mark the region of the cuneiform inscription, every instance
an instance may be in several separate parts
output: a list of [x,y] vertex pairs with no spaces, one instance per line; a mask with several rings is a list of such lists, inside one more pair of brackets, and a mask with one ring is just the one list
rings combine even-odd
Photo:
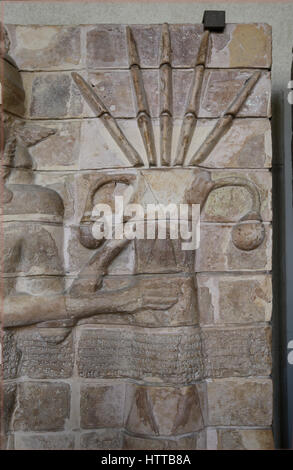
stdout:
[[202,368],[201,364],[200,341],[199,329],[190,327],[177,329],[175,331],[170,328],[155,330],[129,327],[122,329],[118,327],[108,328],[102,327],[89,330],[85,329],[81,331],[78,352],[78,370],[81,377],[124,377],[147,380],[151,378],[152,382],[179,383],[189,383],[201,377]]

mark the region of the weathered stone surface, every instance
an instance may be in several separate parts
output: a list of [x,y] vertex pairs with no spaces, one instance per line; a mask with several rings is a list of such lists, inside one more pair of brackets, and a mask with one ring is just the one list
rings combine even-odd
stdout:
[[56,170],[77,169],[81,147],[80,136],[81,138],[81,122],[76,120],[74,121],[46,121],[45,123],[41,122],[42,126],[50,129],[54,129],[55,133],[49,138],[42,141],[31,148],[30,153],[33,159],[36,169],[41,170]]
[[202,346],[205,376],[207,377],[264,376],[269,375],[271,371],[271,327],[261,327],[257,328],[253,327],[244,327],[235,329],[226,327],[224,328],[207,328],[202,330]]
[[85,384],[81,386],[81,426],[83,429],[98,428],[106,428],[123,427],[123,417],[125,394],[125,383],[117,383],[110,386],[106,384],[102,385],[98,384],[94,385],[90,384]]
[[[253,72],[249,70],[229,69],[220,69],[210,70],[206,69],[204,76],[200,105],[198,115],[201,118],[210,118],[219,117],[228,107],[243,87],[246,80],[250,78]],[[245,103],[237,115],[243,117],[270,117],[271,113],[270,104],[270,76],[269,72],[262,72],[261,76]],[[183,117],[185,110],[185,106],[193,74],[192,70],[174,70],[173,77],[174,108],[173,115],[177,117]]]
[[[47,26],[9,26],[9,34],[3,38],[6,54],[11,41],[10,56],[5,58],[7,77],[3,95],[8,104],[22,107],[26,90],[26,117],[38,124],[11,116],[4,116],[4,188],[6,232],[5,275],[5,325],[13,328],[5,333],[7,391],[5,448],[34,449],[144,449],[159,450],[271,448],[272,405],[270,320],[271,312],[271,183],[270,95],[271,29],[266,25],[226,25],[224,33],[211,33],[204,52],[203,25],[181,25],[132,25],[132,32],[123,25]],[[134,203],[147,204],[192,203],[201,205],[201,242],[198,251],[184,250],[179,239],[120,241],[96,240],[91,234],[92,210],[98,202],[113,205],[117,194]],[[197,67],[196,80],[204,74],[199,100],[189,94],[196,63],[204,64]],[[184,155],[177,152],[182,127],[191,145]],[[193,136],[191,117],[182,120],[187,110],[199,117]],[[201,146],[201,168],[189,164]],[[129,168],[132,161],[143,162],[142,168]],[[22,67],[21,76],[13,63],[13,58]],[[145,227],[144,215],[139,214],[140,226]],[[228,112],[230,117],[217,121],[220,116]]]
[[256,275],[223,275],[219,276],[201,274],[197,276],[197,281],[199,296],[199,306],[201,321],[204,324],[226,324],[231,323],[242,324],[256,322],[270,321],[272,310],[272,284],[270,275],[264,275],[260,274]]
[[265,238],[262,244],[256,249],[248,251],[244,251],[236,248],[232,241],[232,232],[233,224],[221,225],[206,224],[201,223],[201,239],[200,246],[196,254],[196,272],[201,271],[262,271],[271,269],[271,226],[265,223]]
[[11,43],[9,52],[18,65],[21,70],[63,70],[78,67],[81,63],[81,28],[77,26],[40,26],[36,25],[32,26],[8,25],[7,27]]
[[95,326],[95,329],[82,329],[78,349],[78,369],[80,377],[94,378],[127,377],[162,383],[189,383],[201,377],[200,341],[198,328],[190,327],[182,328],[174,330],[170,328],[160,329],[140,329],[136,327],[109,327],[105,326],[99,327]]
[[[228,186],[216,189],[211,191],[203,208],[201,214],[201,221],[220,222],[237,222],[251,210],[252,204],[252,198],[248,187],[238,187],[234,186]],[[246,171],[237,172],[231,171],[228,176],[225,171],[214,170],[211,173],[212,180],[216,183],[226,176],[232,179],[233,177],[243,179],[253,183],[257,189],[260,199],[260,215],[263,221],[272,221],[272,196],[271,192],[272,188],[272,179],[271,172],[267,171],[250,172]]]
[[[267,168],[271,167],[272,149],[270,123],[269,119],[236,118],[233,122],[230,128],[223,136],[204,162],[202,166],[214,168]],[[195,154],[204,139],[213,128],[216,122],[215,120],[198,119],[196,130],[193,136],[187,156],[188,160]],[[176,148],[176,142],[171,147]]]
[[[125,315],[120,315],[120,322],[143,326],[167,326],[195,325],[199,322],[197,300],[197,293],[194,276],[165,275],[163,279],[159,276],[152,275],[141,278],[143,282],[143,289],[146,295],[148,292],[155,291],[161,292],[162,300],[167,291],[177,295],[177,302],[167,309],[155,310],[150,307],[146,306],[140,310],[133,313],[129,318],[125,318]],[[126,284],[130,282],[130,278],[115,276],[108,276],[104,282],[104,289],[109,290],[123,287],[123,279]],[[111,323],[111,319],[99,319],[99,323]]]
[[19,116],[23,116],[25,111],[24,104],[24,100],[25,96],[24,87],[20,74],[16,65],[11,62],[11,60],[3,60],[1,57],[1,64],[2,70],[0,82],[2,86],[1,87],[3,104],[4,110],[10,112]]
[[10,434],[12,417],[15,409],[16,404],[17,386],[15,383],[9,383],[5,384],[2,384],[3,404],[2,408],[0,412],[1,426],[1,450],[8,448],[10,448],[11,444]]
[[227,24],[224,32],[220,34],[212,33],[211,36],[210,51],[208,63],[208,67],[232,67],[244,67],[271,68],[272,40],[272,34],[271,27],[266,24]]
[[44,72],[32,73],[23,71],[22,76],[26,93],[26,108],[28,116],[34,118],[46,118],[50,119],[54,118],[58,119],[64,117],[79,117],[83,114],[83,109],[88,109],[88,116],[92,115],[91,111],[84,105],[80,95],[72,80],[70,73],[64,72],[54,72],[48,73]]
[[51,331],[56,334],[46,337],[46,328],[34,329],[30,330],[24,330],[19,334],[17,343],[22,355],[20,374],[36,379],[55,378],[66,378],[71,377],[73,370],[73,343],[72,334],[70,334],[61,342],[62,335],[59,340],[58,333],[62,332],[57,328]]
[[13,418],[13,429],[16,431],[55,431],[64,429],[65,423],[69,417],[70,399],[70,386],[64,383],[58,382],[53,383],[49,382],[23,382],[18,385],[18,405]]
[[200,402],[200,396],[196,386],[176,388],[170,387],[157,387],[128,385],[126,389],[126,417],[125,425],[127,430],[133,433],[151,435],[162,435],[166,436],[190,433],[199,430],[203,428],[202,404]]
[[81,434],[80,439],[80,445],[81,449],[94,450],[119,450],[122,448],[123,436],[120,430],[107,429],[105,430],[99,430],[91,432],[85,432]]
[[[270,68],[271,62],[271,27],[265,24],[254,24],[244,25],[227,24],[222,34],[211,33],[210,38],[209,52],[207,60],[207,67],[218,67],[222,68],[231,67],[259,67]],[[87,65],[91,68],[112,68],[117,67],[128,68],[125,25],[97,25],[88,27],[87,32]],[[169,28],[172,48],[172,67],[192,68],[195,64],[203,31],[202,24],[170,24]],[[159,49],[162,25],[131,25],[132,32],[137,46],[141,67],[159,67]]]
[[[101,70],[98,72],[89,72],[89,81],[96,91],[98,95],[109,111],[114,117],[123,118],[136,117],[137,112],[136,111],[135,101],[132,90],[132,83],[129,71],[120,70],[106,71]],[[159,76],[157,70],[146,70],[142,72],[143,79],[151,116],[158,117],[159,113],[159,83],[158,85]]]
[[123,441],[123,450],[194,450],[203,448],[201,445],[202,437],[201,433],[195,433],[187,436],[181,437],[174,437],[169,439],[157,438],[150,438],[136,437],[125,433]]
[[208,424],[214,426],[214,425],[233,426],[270,426],[272,419],[272,383],[270,379],[256,378],[226,378],[226,379],[207,380],[208,419]]
[[208,439],[207,438],[208,445],[208,449],[213,450],[274,450],[274,443],[271,429],[207,429]]
[[3,333],[2,348],[3,346],[3,379],[12,379],[18,376],[20,360],[21,360],[21,352],[17,344],[17,340],[13,331],[8,330],[4,330]]
[[[55,134],[32,147],[30,153],[37,169],[44,170],[88,169],[121,168],[129,166],[124,154],[109,134],[100,119],[86,119],[82,121],[77,120],[67,121],[40,121],[41,126],[56,130]],[[270,120],[245,118],[243,119],[235,119],[231,127],[216,146],[202,165],[206,167],[215,168],[269,168],[271,164],[272,151],[271,147]],[[146,162],[146,154],[136,121],[127,119],[119,119],[118,123],[126,136]],[[205,138],[215,125],[216,120],[199,119],[188,152],[188,160],[193,156]],[[171,161],[175,160],[180,129],[182,121],[181,119],[175,119],[172,137]],[[160,145],[159,120],[154,118],[153,122],[155,143],[158,154]]]
[[86,48],[87,50],[86,63],[89,68],[109,68],[128,67],[128,57],[126,47],[126,34],[125,27],[121,25],[97,25],[88,27],[86,34]]
[[75,445],[75,439],[74,434],[68,433],[49,433],[39,434],[19,433],[15,433],[15,448],[18,450],[73,450]]
[[4,210],[5,221],[13,221],[17,220],[30,221],[40,221],[47,222],[62,223],[64,208],[62,200],[56,192],[48,188],[36,185],[18,184],[10,184],[6,185],[13,194],[12,201],[5,203]]
[[5,243],[7,248],[4,260],[4,273],[15,273],[29,275],[63,275],[62,250],[62,245],[63,235],[61,226],[31,222],[7,222],[5,225]]
[[[39,118],[92,117],[93,113],[83,100],[77,87],[68,72],[53,72],[49,74],[44,72],[32,73],[23,71],[22,76],[27,96],[27,108],[30,117]],[[206,70],[205,75],[201,102],[198,114],[200,118],[213,118],[218,117],[226,110],[243,86],[245,82],[252,74],[247,70]],[[89,72],[88,79],[111,114],[116,118],[136,118],[136,109],[132,93],[132,86],[129,72],[125,70],[119,70],[107,71],[101,70],[97,72]],[[238,115],[242,117],[270,117],[270,77],[269,72],[262,72],[261,77],[253,89],[249,98],[240,110]],[[193,73],[193,70],[173,70],[173,87],[174,99],[173,116],[182,118],[185,112],[185,107]],[[159,72],[155,70],[143,70],[143,76],[151,117],[159,117]]]

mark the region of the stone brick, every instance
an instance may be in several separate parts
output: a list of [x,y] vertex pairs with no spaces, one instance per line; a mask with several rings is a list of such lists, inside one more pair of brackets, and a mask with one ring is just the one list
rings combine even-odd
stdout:
[[12,274],[16,273],[19,275],[63,275],[62,251],[63,231],[62,226],[25,221],[20,223],[19,221],[13,222],[12,221],[5,224],[5,243],[7,248],[5,253],[4,264],[4,272]]
[[262,244],[254,250],[246,251],[236,248],[232,241],[232,232],[233,224],[219,225],[207,224],[201,223],[201,237],[200,246],[196,254],[196,272],[207,271],[262,271],[271,269],[271,228],[269,224],[265,224],[265,238]]
[[121,450],[122,446],[123,436],[121,431],[117,430],[109,429],[104,430],[99,430],[91,432],[82,433],[80,437],[80,443],[81,449],[94,450]]
[[185,434],[200,430],[203,426],[203,420],[202,405],[200,401],[200,396],[196,386],[176,388],[170,387],[159,387],[128,385],[126,389],[126,418],[125,425],[127,430],[133,433],[141,435],[160,435],[167,436],[172,435]]
[[198,274],[197,281],[199,296],[199,307],[202,324],[225,324],[232,323],[241,324],[246,323],[270,321],[272,310],[272,288],[271,275],[255,274],[246,275],[226,275],[222,274],[220,278],[216,275],[212,275]]
[[17,344],[22,354],[22,359],[20,373],[23,375],[33,378],[45,379],[46,378],[64,378],[71,377],[73,370],[73,346],[72,333],[62,341],[63,334],[59,339],[58,333],[65,334],[61,328],[50,329],[51,332],[56,334],[46,337],[47,328],[39,328],[41,329],[26,330],[22,331],[19,335]]
[[98,384],[94,385],[88,384],[83,384],[81,387],[81,427],[85,429],[94,428],[103,428],[108,427],[112,428],[117,427],[122,427],[123,423],[123,413],[125,394],[125,384],[121,383],[117,383],[112,385],[102,385]]
[[210,54],[208,62],[208,67],[232,67],[244,67],[271,68],[272,38],[272,34],[271,27],[266,24],[259,24],[227,24],[223,33],[219,34],[211,33]]
[[11,444],[11,438],[10,434],[12,417],[15,409],[16,403],[17,389],[17,385],[14,383],[8,383],[6,384],[2,384],[3,405],[0,412],[1,426],[1,430],[0,428],[1,434],[0,438],[1,440],[1,450],[5,449],[10,448]]
[[18,397],[17,408],[14,414],[13,423],[13,429],[16,431],[55,431],[64,429],[66,421],[69,417],[70,399],[70,385],[59,382],[23,382],[18,385]]
[[[252,74],[252,70],[240,69],[227,70],[229,69],[207,70],[205,72],[198,115],[201,118],[213,118],[218,117],[226,110],[243,86],[245,82]],[[250,95],[237,115],[240,117],[270,117],[271,113],[270,104],[270,72],[262,72],[261,76]],[[183,117],[185,110],[185,105],[192,78],[192,70],[174,70],[173,75],[173,81],[174,105],[173,115],[177,117]]]
[[201,368],[199,331],[193,327],[179,328],[175,330],[171,328],[159,329],[142,329],[135,327],[115,327],[97,326],[93,329],[85,329],[81,331],[78,349],[78,370],[81,377],[93,378],[97,377],[104,378],[124,377],[162,383],[189,383],[201,377]]
[[271,370],[271,331],[270,327],[263,328],[245,327],[235,329],[226,327],[224,328],[207,328],[202,330],[202,340],[203,356],[205,372],[205,377],[261,376],[265,376],[270,374]]
[[128,68],[128,55],[126,47],[126,33],[124,25],[96,25],[94,26],[89,26],[86,32],[86,48],[87,52],[86,59],[86,63],[89,68],[115,68],[121,67]]
[[19,433],[15,433],[15,449],[18,450],[74,450],[75,441],[74,434],[66,433],[47,433],[39,434]]
[[84,102],[77,87],[74,84],[70,74],[66,72],[50,72],[52,73],[40,72],[32,73],[23,71],[22,76],[26,93],[26,107],[29,118],[39,118],[56,119],[72,117],[81,117],[84,109],[87,109],[87,115],[92,117],[92,113]]
[[[245,67],[270,68],[271,62],[271,27],[265,24],[256,24],[244,25],[227,24],[222,34],[211,33],[210,38],[209,54],[207,60],[207,67],[222,68]],[[112,68],[117,67],[128,68],[125,25],[97,25],[88,27],[87,34],[87,65],[92,68]],[[172,67],[192,68],[195,64],[203,31],[202,24],[170,24],[169,28],[172,48]],[[161,30],[161,25],[130,25],[137,45],[141,67],[159,67],[159,56],[158,51],[160,46]]]
[[[134,96],[132,90],[132,81],[129,71],[119,70],[107,71],[109,70],[100,70],[97,72],[89,72],[89,81],[111,114],[116,118],[134,118],[137,114]],[[144,70],[142,73],[145,90],[147,96],[151,117],[158,117],[159,113],[159,76],[157,70]]]
[[50,129],[54,129],[55,133],[48,138],[38,143],[31,148],[30,151],[36,169],[41,170],[60,171],[58,170],[77,169],[78,165],[81,144],[80,140],[81,132],[81,122],[76,120],[77,121],[51,121],[41,122],[42,126]]
[[270,426],[272,421],[272,383],[270,379],[256,378],[226,378],[226,379],[207,380],[208,419],[208,425],[215,426]]
[[138,437],[131,435],[125,433],[123,441],[123,450],[186,450],[194,450],[202,448],[201,445],[201,433],[195,433],[187,436],[181,437],[173,437],[169,439],[165,438],[150,438]]
[[274,443],[272,431],[271,429],[217,429],[217,449],[226,450],[274,450]]
[[[30,117],[53,119],[76,117],[90,117],[94,115],[81,96],[69,73],[65,72],[37,73],[23,72],[22,75],[27,96],[27,107]],[[222,70],[206,70],[200,106],[198,114],[199,118],[212,118],[219,117],[228,107],[239,92],[247,79],[251,77],[251,72],[245,69],[239,70]],[[136,118],[136,108],[132,94],[132,85],[129,71],[123,70],[100,70],[96,72],[89,72],[88,80],[112,115],[116,118]],[[261,77],[252,91],[249,98],[238,113],[238,117],[270,117],[271,113],[269,101],[270,91],[270,72],[262,72]],[[176,69],[173,73],[174,104],[173,109],[173,117],[182,118],[185,112],[185,106],[193,74],[192,70]],[[159,116],[159,70],[143,70],[143,78],[151,116],[155,118]]]
[[[236,119],[233,122],[229,130],[222,136],[220,140],[204,162],[202,166],[216,168],[271,168],[272,150],[270,122],[268,119],[256,118],[258,119],[248,118]],[[198,119],[196,130],[192,139],[188,153],[188,159],[192,157],[200,146],[204,139],[213,128],[217,120],[209,119]],[[173,151],[177,147],[174,142]]]
[[69,69],[80,65],[81,59],[81,40],[80,27],[76,26],[41,26],[7,25],[7,27],[11,43],[9,52],[15,61],[22,70],[54,70],[58,69],[62,70]]
[[[210,192],[204,207],[201,213],[201,220],[213,222],[237,222],[251,210],[252,202],[252,198],[247,187],[226,186],[221,188],[216,189]],[[271,172],[267,171],[252,172],[246,171],[236,172],[232,171],[228,173],[230,178],[238,178],[245,179],[253,183],[259,192],[260,200],[260,215],[263,221],[272,221],[272,193],[272,179]],[[213,170],[211,173],[212,180],[216,182],[227,175],[225,171],[219,171]]]

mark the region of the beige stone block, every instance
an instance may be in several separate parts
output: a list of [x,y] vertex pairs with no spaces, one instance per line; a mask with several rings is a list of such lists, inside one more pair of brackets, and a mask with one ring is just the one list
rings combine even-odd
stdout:
[[[157,292],[161,294],[162,309],[155,309],[150,306],[146,305],[142,308],[132,313],[125,313],[116,315],[115,317],[107,315],[100,315],[91,318],[91,322],[100,323],[119,323],[150,327],[162,327],[192,325],[198,324],[199,318],[197,300],[197,292],[193,276],[177,275],[169,275],[165,274],[164,277],[160,276],[147,276],[140,279],[142,283],[142,291],[145,296]],[[116,275],[114,276],[107,276],[103,281],[103,292],[115,292],[115,290],[131,286],[134,277]],[[167,308],[163,305],[164,299],[169,294],[176,295],[177,301],[172,305]],[[89,323],[86,319],[83,323]]]
[[[271,132],[269,119],[255,118],[236,118],[229,129],[221,138],[215,147],[201,165],[212,168],[271,168],[272,153]],[[196,152],[206,137],[216,124],[216,120],[212,119],[199,119],[193,136],[187,156],[188,161]],[[177,147],[175,142],[172,150]]]
[[71,171],[67,172],[65,168],[62,169],[65,171],[40,171],[36,172],[35,181],[38,185],[42,186],[56,193],[62,201],[63,209],[63,213],[61,221],[65,225],[72,223],[78,223],[80,219],[77,209],[79,205],[76,180],[76,173]]
[[219,276],[201,274],[197,276],[197,283],[199,295],[199,307],[202,324],[225,324],[234,323],[238,324],[270,321],[272,312],[272,284],[270,275],[257,274],[229,275],[222,274]]
[[[228,186],[216,189],[211,191],[201,212],[201,220],[211,222],[237,222],[249,212],[250,212],[253,204],[253,199],[249,187],[240,187],[241,186]],[[212,179],[215,183],[222,178],[239,178],[249,183],[253,183],[258,192],[260,200],[260,216],[262,220],[267,222],[272,220],[272,176],[270,171],[240,171],[230,171],[228,175],[226,171],[220,170],[212,170],[211,175]]]
[[13,196],[11,200],[4,205],[4,221],[17,221],[32,222],[30,221],[55,223],[59,224],[63,222],[64,206],[61,198],[55,190],[34,184],[8,184],[7,188],[12,192]]
[[196,254],[196,272],[207,271],[266,271],[271,269],[271,228],[269,224],[264,224],[265,230],[265,237],[263,242],[255,249],[248,251],[241,250],[234,245],[232,239],[232,231],[235,224],[207,224],[201,223],[200,246]]
[[[225,111],[235,98],[242,88],[247,80],[252,76],[253,71],[244,69],[217,69],[211,70],[207,69],[204,74],[200,105],[198,112],[198,117],[203,118],[212,118],[219,117]],[[270,77],[270,73],[263,71],[260,78],[253,89],[250,95],[242,107],[237,115],[240,117],[270,117],[271,113],[270,104],[271,84]],[[181,70],[173,70],[173,94],[174,98],[173,109],[173,115],[182,118],[185,112],[185,108],[193,74],[192,70]]]
[[[222,68],[245,67],[270,68],[271,62],[271,27],[265,24],[227,24],[223,33],[211,33],[210,38],[209,51],[207,59],[207,67],[218,67]],[[128,68],[128,57],[126,43],[125,25],[96,25],[87,27],[87,65],[91,68],[119,68]],[[176,68],[192,68],[195,64],[204,27],[200,24],[170,24],[169,29],[172,48],[171,65]],[[137,47],[141,66],[145,68],[152,67],[158,67],[160,57],[159,53],[162,25],[130,25]]]
[[[66,72],[38,72],[34,73],[22,72],[22,77],[26,94],[26,108],[29,112],[29,116],[35,118],[48,118],[92,117],[94,114],[85,102],[73,81],[70,74]],[[213,118],[218,117],[226,110],[252,74],[251,70],[243,69],[216,69],[210,70],[205,71],[200,107],[198,113],[199,118]],[[82,75],[91,84],[111,114],[116,118],[135,118],[137,113],[133,95],[130,73],[126,70],[112,70],[102,69]],[[270,117],[270,72],[262,72],[260,78],[238,114],[242,117]],[[187,98],[193,75],[193,71],[188,69],[174,69],[173,74],[173,117],[182,118],[185,112]],[[151,115],[154,119],[159,116],[159,71],[155,69],[144,70],[142,74]]]
[[122,378],[139,379],[154,383],[172,383],[181,384],[189,383],[201,377],[200,339],[198,329],[193,327],[182,327],[175,330],[171,328],[156,329],[138,328],[139,327],[96,326],[92,329],[85,328],[81,330],[78,346],[78,372],[81,377],[92,378]]
[[206,377],[218,377],[265,376],[270,374],[272,365],[271,356],[271,327],[252,327],[230,328],[226,327],[224,328],[204,328],[202,331],[202,345],[204,368]]
[[256,24],[227,24],[223,33],[219,34],[213,32],[210,36],[209,57],[207,64],[208,67],[218,67],[222,68],[226,67],[230,68],[243,67],[270,68],[272,57],[272,28],[267,24]]
[[69,69],[80,66],[81,62],[81,38],[80,27],[76,26],[61,26],[39,25],[30,26],[24,25],[7,25],[7,28],[10,40],[10,46],[9,53],[18,65],[21,70],[62,70]]
[[90,26],[86,29],[86,65],[90,68],[128,68],[128,55],[126,47],[126,33],[124,25],[98,24],[100,25]]
[[106,428],[123,427],[123,413],[125,394],[125,384],[121,383],[109,384],[81,384],[81,402],[80,406],[81,420],[81,426],[83,429],[98,428]]
[[5,240],[4,273],[23,275],[63,275],[63,256],[62,252],[63,238],[63,228],[57,225],[31,222],[7,222],[5,225]]
[[1,410],[1,437],[3,436],[5,441],[4,445],[0,447],[5,449],[6,442],[6,438],[10,429],[11,431],[11,420],[15,409],[17,397],[17,384],[10,382],[12,383],[7,383],[3,384],[3,390],[2,388],[3,398],[3,406]]
[[[128,161],[125,155],[111,136],[105,127],[101,119],[92,119],[82,121],[80,142],[79,169],[121,168],[131,166]],[[135,119],[117,119],[117,122],[127,139],[146,162],[145,151],[137,123]]]
[[88,116],[94,115],[85,103],[72,79],[70,72],[22,72],[22,77],[26,96],[25,101],[25,105],[27,117],[36,119],[40,118],[53,119],[76,117],[81,117],[86,112]]
[[122,446],[123,436],[120,430],[107,429],[103,430],[99,430],[88,432],[81,433],[80,440],[80,445],[81,449],[92,450],[121,450]]
[[267,426],[271,425],[272,419],[272,383],[270,379],[258,378],[226,378],[226,379],[207,380],[208,419],[208,425],[217,426]]
[[68,331],[58,328],[52,329],[42,328],[19,331],[17,345],[22,354],[22,358],[20,370],[20,375],[27,376],[36,379],[43,379],[66,378],[71,377],[73,370],[73,364],[74,358],[72,334]]
[[190,68],[194,67],[199,49],[200,43],[202,37],[203,31],[203,26],[199,24],[173,24],[169,26],[171,42],[172,52],[172,66],[179,68]]
[[59,382],[23,382],[18,385],[18,405],[13,418],[13,429],[16,431],[52,431],[64,429],[66,421],[69,417],[70,401],[70,385]]
[[56,132],[48,138],[38,143],[30,148],[30,156],[31,154],[36,170],[42,170],[59,171],[78,169],[78,165],[81,147],[81,122],[77,120],[72,121],[41,121],[39,124],[46,128],[52,129]]
[[[137,113],[131,76],[129,71],[123,70],[116,70],[110,71],[105,69],[97,72],[89,72],[88,78],[90,83],[94,88],[98,95],[109,111],[115,118],[125,118],[136,117]],[[157,118],[159,114],[159,74],[158,70],[143,70],[142,75],[150,112],[150,115]]]
[[75,438],[74,434],[68,433],[57,433],[52,433],[35,434],[23,433],[15,433],[15,450],[73,450],[75,445]]
[[200,430],[203,426],[202,405],[200,401],[200,396],[195,385],[194,386],[177,388],[171,387],[157,387],[145,386],[127,385],[126,392],[126,417],[125,426],[128,431],[136,434],[151,435],[161,435],[165,436],[183,434],[189,433]]
[[222,450],[274,450],[274,443],[272,431],[271,429],[217,429],[217,449]]
[[201,433],[195,433],[184,437],[160,438],[142,437],[138,437],[124,433],[123,446],[123,450],[169,450],[193,450],[200,449]]
[[26,294],[35,296],[42,295],[54,295],[61,294],[64,290],[66,284],[64,276],[18,276],[17,273],[4,278],[4,288],[5,296],[13,295],[17,292],[21,292]]

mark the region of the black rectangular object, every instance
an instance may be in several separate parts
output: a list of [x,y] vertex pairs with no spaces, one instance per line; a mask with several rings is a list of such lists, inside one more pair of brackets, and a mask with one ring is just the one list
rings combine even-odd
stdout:
[[225,21],[225,11],[211,10],[207,10],[204,12],[203,19],[204,29],[206,30],[215,31],[219,32],[224,30],[226,24]]

